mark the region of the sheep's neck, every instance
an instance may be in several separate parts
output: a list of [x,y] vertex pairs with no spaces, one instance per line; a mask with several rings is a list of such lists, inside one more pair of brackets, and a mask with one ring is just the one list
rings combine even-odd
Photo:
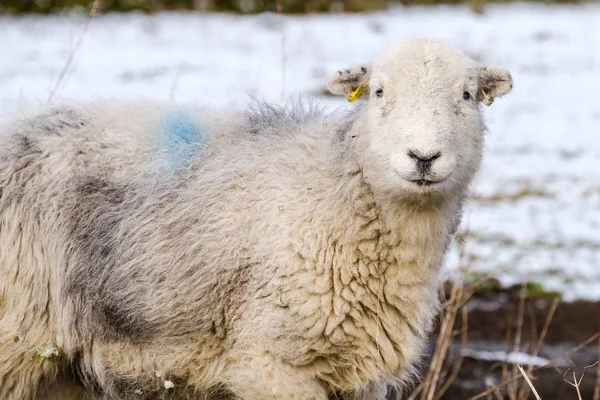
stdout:
[[366,346],[378,349],[376,353],[371,352],[365,359],[365,373],[372,367],[384,374],[393,373],[414,363],[420,356],[423,343],[432,326],[432,320],[439,303],[437,297],[438,273],[450,236],[450,227],[452,222],[451,203],[440,203],[435,206],[419,206],[406,204],[398,201],[379,200],[361,174],[356,174],[351,185],[357,190],[351,190],[343,207],[353,213],[349,218],[361,222],[352,229],[340,233],[335,252],[340,255],[338,263],[333,263],[333,291],[339,300],[340,310],[333,310],[334,315],[346,314],[356,326],[362,326]]
[[340,242],[346,242],[355,253],[357,262],[346,268],[355,269],[351,274],[370,279],[384,277],[388,279],[396,279],[411,285],[426,279],[430,281],[436,277],[449,236],[452,219],[452,204],[448,202],[440,202],[435,205],[423,206],[404,203],[400,200],[394,201],[379,200],[372,192],[369,185],[359,177],[361,190],[352,192],[356,195],[349,199],[347,206],[355,213],[352,217],[361,222],[354,232],[346,232],[347,237]]

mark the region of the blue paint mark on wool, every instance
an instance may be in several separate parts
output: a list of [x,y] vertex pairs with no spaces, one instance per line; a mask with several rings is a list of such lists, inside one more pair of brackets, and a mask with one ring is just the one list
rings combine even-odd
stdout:
[[184,167],[190,164],[201,149],[206,139],[203,127],[187,115],[179,113],[166,115],[162,122],[162,129],[164,136],[164,143],[166,154],[166,158],[169,164],[174,167]]

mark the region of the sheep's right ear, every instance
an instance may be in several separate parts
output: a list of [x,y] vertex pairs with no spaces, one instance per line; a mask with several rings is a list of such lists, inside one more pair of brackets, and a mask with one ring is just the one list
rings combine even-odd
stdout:
[[480,68],[478,76],[478,88],[477,99],[485,104],[485,105],[490,106],[496,97],[499,97],[504,95],[511,91],[513,84],[512,78],[510,73],[506,68],[487,66]]
[[335,72],[328,80],[328,87],[331,93],[335,95],[344,95],[349,101],[353,101],[359,98],[367,98],[369,94],[369,89],[368,85],[370,77],[370,67],[366,65],[360,65],[348,69]]

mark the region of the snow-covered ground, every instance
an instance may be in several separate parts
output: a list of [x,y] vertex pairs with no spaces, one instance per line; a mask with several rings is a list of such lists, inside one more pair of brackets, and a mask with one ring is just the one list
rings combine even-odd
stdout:
[[[320,96],[329,73],[353,63],[368,61],[389,42],[409,36],[434,36],[446,39],[485,62],[510,68],[516,85],[512,93],[486,110],[490,129],[482,172],[478,178],[464,225],[465,262],[475,273],[497,272],[501,281],[508,284],[524,279],[540,282],[545,289],[562,291],[566,298],[600,298],[600,68],[600,5],[550,6],[517,4],[490,7],[484,16],[474,14],[464,7],[396,8],[384,13],[353,15],[324,15],[280,18],[276,15],[240,16],[217,14],[101,15],[93,21],[57,94],[58,98],[88,99],[100,97],[148,98],[231,107],[245,103],[249,95],[274,100],[299,93]],[[8,115],[22,104],[46,102],[88,19],[80,14],[45,17],[0,17],[0,115]],[[325,97],[322,102],[343,107],[344,101]],[[447,261],[450,266],[457,265],[457,250]]]

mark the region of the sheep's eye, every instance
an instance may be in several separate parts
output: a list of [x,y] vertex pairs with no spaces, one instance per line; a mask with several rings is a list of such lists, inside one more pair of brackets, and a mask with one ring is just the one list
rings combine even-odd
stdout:
[[469,100],[471,98],[471,94],[467,91],[464,91],[463,94],[463,99],[465,100]]
[[381,98],[383,95],[383,89],[378,89],[375,93],[375,95],[379,98]]

